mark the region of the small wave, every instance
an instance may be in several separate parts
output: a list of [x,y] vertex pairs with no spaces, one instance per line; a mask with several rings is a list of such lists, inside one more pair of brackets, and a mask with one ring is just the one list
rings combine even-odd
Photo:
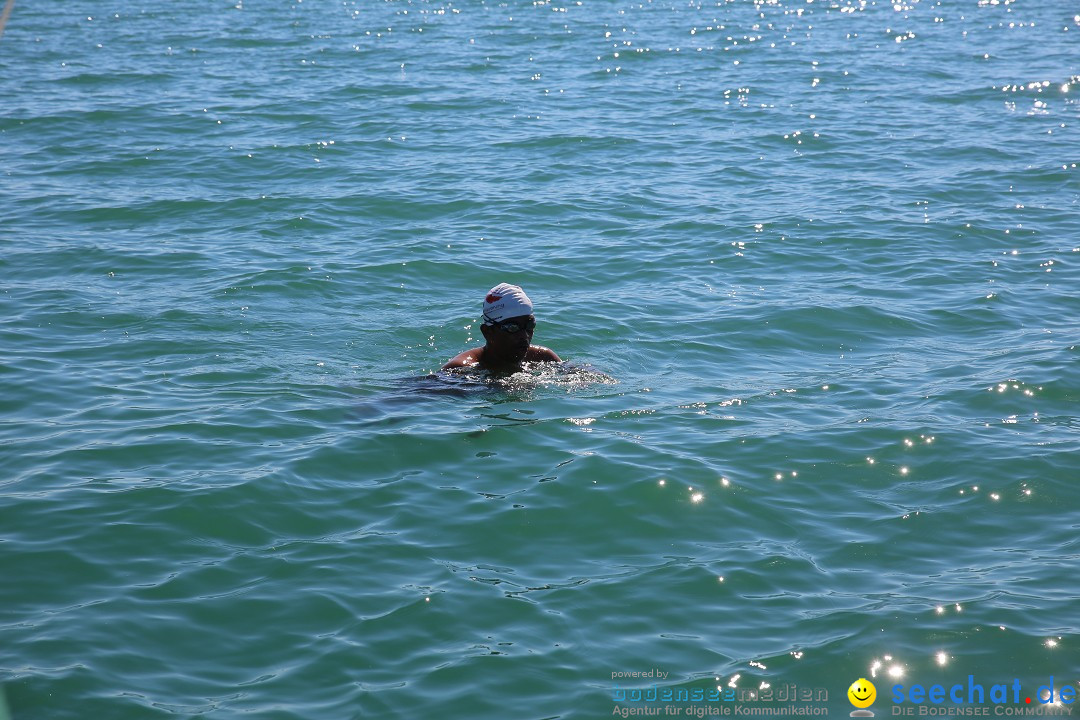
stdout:
[[445,371],[436,377],[452,383],[458,387],[477,387],[503,389],[511,391],[532,390],[543,388],[563,388],[569,391],[599,384],[608,385],[617,384],[617,380],[587,364],[580,365],[568,362],[559,363],[524,363],[521,370],[512,374],[497,374],[474,367]]

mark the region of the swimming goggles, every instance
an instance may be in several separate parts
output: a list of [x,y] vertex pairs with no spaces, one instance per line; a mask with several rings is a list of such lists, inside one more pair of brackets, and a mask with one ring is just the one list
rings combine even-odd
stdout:
[[523,330],[529,332],[533,331],[536,325],[535,318],[530,317],[522,321],[513,320],[509,321],[486,323],[495,327],[508,334],[514,334]]

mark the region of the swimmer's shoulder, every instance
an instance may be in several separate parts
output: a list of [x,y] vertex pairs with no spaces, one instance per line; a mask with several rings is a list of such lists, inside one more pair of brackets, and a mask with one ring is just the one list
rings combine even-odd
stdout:
[[448,361],[441,369],[444,370],[466,367],[478,364],[483,352],[483,347],[478,347],[463,352]]
[[532,362],[562,362],[561,358],[551,349],[543,346],[535,345],[531,345],[524,360]]

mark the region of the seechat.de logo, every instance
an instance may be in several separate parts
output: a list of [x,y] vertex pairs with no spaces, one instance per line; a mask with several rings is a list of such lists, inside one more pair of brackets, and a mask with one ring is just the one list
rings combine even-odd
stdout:
[[847,694],[851,704],[857,709],[850,713],[850,717],[874,717],[874,712],[865,708],[872,706],[876,698],[876,689],[874,685],[864,678],[860,678],[849,686]]

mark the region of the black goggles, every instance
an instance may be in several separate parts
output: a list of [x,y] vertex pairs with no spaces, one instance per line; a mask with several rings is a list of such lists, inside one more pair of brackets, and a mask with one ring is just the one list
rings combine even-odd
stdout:
[[501,322],[487,322],[488,325],[495,327],[508,334],[514,334],[524,330],[528,332],[533,331],[536,325],[535,318],[530,317],[523,320],[512,320]]

